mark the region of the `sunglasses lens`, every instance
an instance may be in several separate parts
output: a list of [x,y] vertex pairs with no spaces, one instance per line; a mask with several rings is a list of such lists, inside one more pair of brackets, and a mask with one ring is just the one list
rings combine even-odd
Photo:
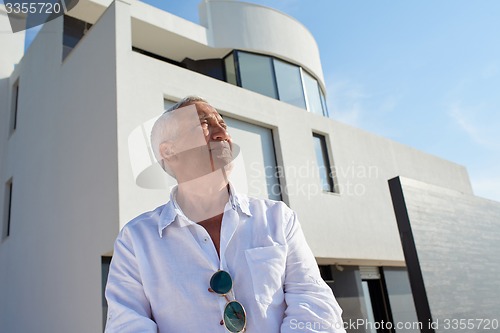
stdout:
[[224,295],[226,294],[231,290],[232,286],[232,280],[230,276],[227,272],[221,270],[221,271],[216,272],[212,277],[210,281],[210,286],[212,290],[218,294]]
[[230,301],[226,306],[224,310],[224,323],[227,329],[231,332],[241,332],[245,328],[246,320],[246,316],[243,307],[239,302],[235,301]]

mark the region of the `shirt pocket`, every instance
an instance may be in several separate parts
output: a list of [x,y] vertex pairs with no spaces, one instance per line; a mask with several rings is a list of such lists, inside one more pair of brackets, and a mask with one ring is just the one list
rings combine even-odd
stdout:
[[261,303],[266,305],[273,304],[281,304],[284,299],[283,287],[285,274],[286,262],[286,255],[287,245],[275,245],[277,246],[262,247],[247,249],[245,252],[246,259],[249,267],[256,300]]

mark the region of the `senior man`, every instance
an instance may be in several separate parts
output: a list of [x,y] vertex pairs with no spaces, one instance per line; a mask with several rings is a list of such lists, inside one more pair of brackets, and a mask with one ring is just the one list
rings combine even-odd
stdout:
[[190,332],[234,332],[261,333],[288,332],[344,332],[340,309],[331,290],[321,278],[318,267],[301,230],[296,214],[282,202],[251,198],[236,192],[229,179],[237,146],[232,142],[223,119],[215,109],[202,98],[189,95],[164,113],[153,126],[151,137],[152,146],[156,156],[163,169],[177,180],[178,185],[171,191],[170,202],[134,219],[124,226],[116,240],[106,288],[108,307],[106,332],[158,332],[167,333]]

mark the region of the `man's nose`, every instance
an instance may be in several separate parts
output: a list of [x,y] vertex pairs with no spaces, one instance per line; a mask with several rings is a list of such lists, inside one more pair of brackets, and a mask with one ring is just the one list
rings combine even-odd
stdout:
[[228,141],[230,138],[230,136],[226,128],[222,127],[220,124],[216,124],[212,129],[211,138],[212,140],[217,141]]

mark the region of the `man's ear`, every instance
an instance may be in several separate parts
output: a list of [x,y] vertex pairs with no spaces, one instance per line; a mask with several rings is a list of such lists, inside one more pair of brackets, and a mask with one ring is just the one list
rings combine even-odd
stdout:
[[175,154],[174,145],[175,144],[171,141],[166,141],[162,143],[161,143],[159,149],[160,147],[160,154],[162,157],[162,159],[170,160]]

